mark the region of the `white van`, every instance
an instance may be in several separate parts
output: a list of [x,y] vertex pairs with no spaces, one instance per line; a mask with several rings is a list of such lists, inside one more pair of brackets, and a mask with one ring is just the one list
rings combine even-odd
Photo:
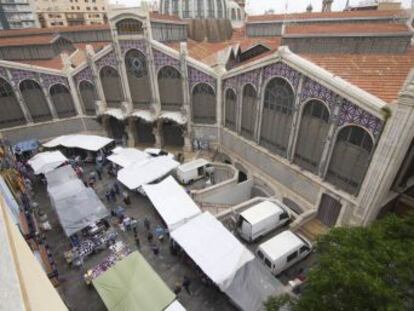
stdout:
[[304,258],[311,252],[312,246],[310,242],[289,230],[288,230],[281,233],[268,241],[261,244],[256,251],[258,257],[270,270],[275,276],[279,274],[283,271]]
[[197,159],[181,165],[176,169],[176,174],[178,181],[183,184],[187,184],[204,177],[209,173],[211,173],[212,166],[207,160],[203,159]]
[[264,201],[255,205],[240,213],[237,225],[237,231],[242,238],[247,241],[250,242],[254,241],[271,231],[286,224],[290,218],[286,210],[276,203],[269,201]]

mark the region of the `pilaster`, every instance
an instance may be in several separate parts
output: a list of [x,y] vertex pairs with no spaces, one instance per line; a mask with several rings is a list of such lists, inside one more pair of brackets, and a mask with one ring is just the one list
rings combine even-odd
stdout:
[[238,88],[236,90],[236,96],[237,94],[236,100],[237,98],[236,105],[236,131],[240,136],[241,134],[242,117],[243,105],[243,90]]
[[65,65],[64,70],[67,76],[69,87],[70,92],[74,103],[75,104],[75,108],[77,112],[77,115],[83,116],[84,114],[84,110],[82,107],[81,101],[79,97],[79,94],[77,90],[77,87],[72,74],[73,70],[70,65],[70,61],[68,57],[64,57],[63,60]]
[[33,123],[33,120],[28,108],[21,93],[21,91],[17,84],[12,80],[12,76],[9,70],[6,70],[9,82],[11,85],[15,94],[17,100],[25,118],[26,122],[26,123],[31,124]]
[[133,118],[128,118],[127,123],[126,129],[128,137],[128,143],[127,141],[128,147],[132,148],[135,147],[135,132],[134,127],[135,123]]
[[287,154],[287,159],[291,162],[293,161],[294,153],[296,146],[297,138],[301,122],[301,111],[300,107],[301,105],[300,101],[303,85],[304,77],[305,76],[301,75],[296,93],[294,105],[294,110],[292,124],[289,139]]
[[263,92],[264,90],[263,86],[264,72],[263,67],[260,71],[259,78],[257,93],[256,103],[255,108],[256,106],[255,119],[255,124],[254,137],[255,140],[259,145],[260,141],[260,135],[262,120],[264,101],[261,99],[264,98]]
[[184,143],[185,141],[184,150],[186,151],[190,151],[192,146],[191,144],[192,130],[192,121],[191,114],[192,116],[191,107],[191,98],[189,85],[188,78],[187,57],[188,53],[187,48],[187,44],[184,42],[180,44],[180,68],[182,80],[183,105],[182,109],[184,114],[186,115],[187,119],[186,127],[184,133]]
[[97,106],[98,115],[103,113],[102,112],[107,108],[105,96],[97,67],[94,61],[93,62],[93,57],[95,53],[92,46],[87,44],[86,48],[87,56],[87,62],[92,72],[93,81],[95,85],[96,91],[100,101]]
[[52,116],[53,120],[55,120],[59,119],[54,105],[50,95],[49,91],[44,85],[43,80],[40,74],[38,74],[38,79],[40,83],[40,85],[45,97],[50,111]]

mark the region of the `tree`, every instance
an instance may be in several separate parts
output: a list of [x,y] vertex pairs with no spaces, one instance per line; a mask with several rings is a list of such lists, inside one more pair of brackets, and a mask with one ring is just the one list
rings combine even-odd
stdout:
[[[335,228],[318,240],[316,248],[317,264],[310,272],[303,294],[297,302],[292,304],[291,311],[346,311],[350,310],[354,311],[383,311],[414,310],[414,215],[402,218],[392,215],[366,228],[357,227],[353,228]],[[272,311],[279,309],[267,309]]]

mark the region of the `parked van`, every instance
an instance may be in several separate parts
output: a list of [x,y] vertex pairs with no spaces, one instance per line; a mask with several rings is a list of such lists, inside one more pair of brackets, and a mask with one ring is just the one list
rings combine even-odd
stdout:
[[242,238],[247,241],[250,242],[254,241],[271,231],[284,225],[289,221],[290,217],[286,210],[282,206],[270,201],[264,201],[255,205],[240,213],[237,225],[237,231]]
[[213,167],[211,165],[207,160],[203,159],[197,159],[181,165],[176,169],[176,174],[178,181],[183,184],[187,184],[204,177],[208,174],[212,172]]
[[285,270],[306,257],[312,251],[312,246],[310,242],[289,230],[288,230],[281,233],[268,241],[261,244],[256,251],[257,255],[267,268],[276,276]]

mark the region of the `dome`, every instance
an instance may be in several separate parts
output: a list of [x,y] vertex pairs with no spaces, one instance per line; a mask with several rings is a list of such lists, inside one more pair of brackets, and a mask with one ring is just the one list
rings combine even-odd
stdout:
[[227,2],[229,1],[223,0],[160,0],[159,5],[159,13],[166,15],[176,15],[184,19],[199,19],[210,18],[223,19],[227,18]]

